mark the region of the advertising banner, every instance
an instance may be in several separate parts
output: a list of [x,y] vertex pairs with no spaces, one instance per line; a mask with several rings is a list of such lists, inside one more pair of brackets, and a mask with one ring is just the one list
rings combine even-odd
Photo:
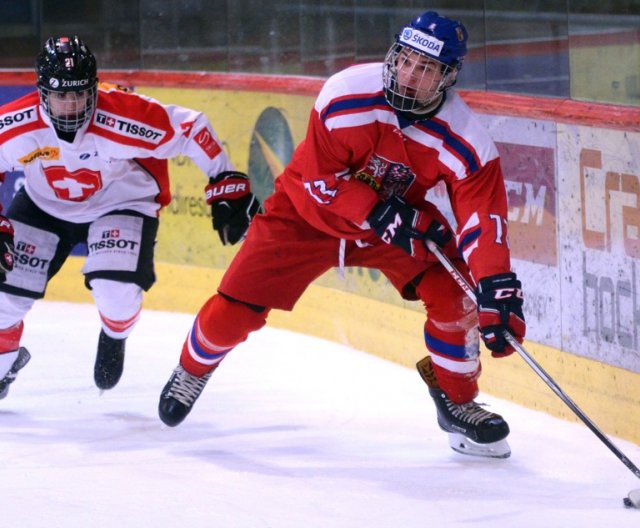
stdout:
[[[524,285],[528,340],[640,373],[640,282],[638,260],[640,253],[640,132],[558,123],[548,120],[478,114],[500,151],[508,198],[509,239],[514,268]],[[223,147],[238,169],[249,173],[256,194],[263,201],[272,191],[274,179],[288,162],[295,147],[304,136],[313,96],[261,92],[141,87],[136,90],[165,102],[200,109],[209,117],[223,142]],[[222,246],[211,226],[210,211],[204,200],[205,175],[186,157],[177,157],[170,161],[172,201],[162,212],[157,253],[158,261],[224,270],[238,248]],[[350,268],[330,271],[316,283],[420,312],[421,304],[405,302],[377,270]],[[0,199],[6,205],[22,182],[21,173],[10,174],[0,190]],[[436,187],[428,195],[453,220],[444,187]]]
[[557,313],[562,321],[562,349],[640,373],[640,279],[639,275],[640,239],[640,133],[579,126],[558,125],[559,150],[563,154],[558,158],[559,231],[559,245],[563,267],[561,279],[562,302],[563,310]]

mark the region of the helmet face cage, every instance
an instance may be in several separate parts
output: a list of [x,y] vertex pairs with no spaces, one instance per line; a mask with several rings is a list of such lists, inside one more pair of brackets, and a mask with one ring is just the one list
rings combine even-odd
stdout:
[[445,90],[454,84],[459,68],[447,65],[400,43],[394,43],[389,50],[384,62],[383,73],[383,81],[384,91],[387,101],[394,109],[405,112],[421,113],[429,110]]
[[37,87],[40,95],[41,105],[56,129],[63,132],[75,132],[85,124],[92,116],[96,106],[97,96],[97,71],[95,58],[90,51],[78,37],[61,37],[56,39],[48,39],[36,60],[36,70],[38,77]]
[[97,85],[95,85],[87,90],[63,92],[48,89],[38,85],[38,90],[40,94],[41,105],[56,129],[62,132],[74,132],[81,128],[92,116],[95,108],[97,97]]

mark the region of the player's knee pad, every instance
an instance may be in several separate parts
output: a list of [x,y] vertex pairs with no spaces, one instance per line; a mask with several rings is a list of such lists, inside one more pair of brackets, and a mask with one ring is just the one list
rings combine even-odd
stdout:
[[19,296],[0,291],[0,329],[6,329],[14,326],[18,323],[22,321],[33,305],[36,300],[32,298]]
[[450,399],[456,403],[462,403],[472,400],[478,393],[477,381],[481,371],[479,356],[479,334],[477,326],[477,310],[475,304],[468,298],[443,267],[436,265],[427,271],[418,285],[417,291],[425,305],[427,316],[424,329],[425,344],[432,357],[434,372],[439,384]]
[[260,311],[244,303],[227,298],[217,293],[201,308],[196,320],[199,334],[207,341],[219,347],[231,348],[244,341],[251,332],[258,330],[265,325],[268,313],[267,309]]
[[[426,270],[416,288],[416,292],[425,305],[427,315],[443,323],[460,321],[457,325],[465,328],[477,326],[477,311],[476,304],[467,296],[445,268],[439,265],[435,265]],[[461,272],[467,269],[464,265],[459,265]]]
[[130,334],[139,318],[143,297],[143,291],[137,284],[96,278],[90,281],[91,292],[101,317],[103,329],[109,336],[118,339],[126,338]]
[[428,348],[438,354],[451,357],[460,360],[477,358],[479,353],[479,337],[476,305],[464,293],[442,266],[434,266],[425,273],[417,287],[417,291],[424,303],[427,317],[425,325],[425,341]]
[[225,298],[218,293],[207,301],[198,314],[184,344],[181,358],[181,362],[188,371],[194,374],[201,375],[214,367],[238,344],[244,341],[252,331],[258,330],[265,325],[269,309],[259,310],[244,303]]

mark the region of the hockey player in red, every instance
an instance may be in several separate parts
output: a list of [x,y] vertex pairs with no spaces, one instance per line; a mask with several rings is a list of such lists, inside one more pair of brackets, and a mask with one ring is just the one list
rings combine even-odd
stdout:
[[208,201],[212,206],[214,226],[224,244],[241,241],[259,204],[250,191],[247,176],[234,170],[206,116],[188,108],[166,105],[136,94],[98,84],[96,58],[78,37],[49,38],[36,60],[37,90],[0,108],[0,183],[8,171],[24,171],[24,185],[15,195],[5,216],[0,215],[0,398],[5,396],[18,371],[26,365],[30,353],[20,345],[24,317],[36,300],[43,297],[49,280],[58,272],[76,243],[85,242],[89,251],[82,270],[102,320],[94,372],[95,384],[102,390],[116,386],[123,371],[125,341],[139,319],[144,292],[155,282],[153,251],[161,208],[170,202],[167,159],[180,154],[189,156],[209,178],[209,187],[216,190]]
[[[430,355],[417,364],[435,402],[440,426],[451,435],[453,448],[464,453],[497,457],[509,456],[508,425],[501,416],[483,409],[474,400],[478,393],[480,333],[494,356],[501,357],[514,352],[502,335],[507,328],[520,341],[525,333],[520,283],[511,269],[507,233],[507,201],[498,152],[489,135],[452,88],[466,52],[467,32],[460,23],[428,11],[408,24],[396,38],[383,63],[356,65],[329,77],[315,102],[304,141],[298,146],[290,163],[276,180],[275,193],[265,201],[265,214],[256,216],[245,241],[223,277],[217,293],[201,307],[183,347],[179,363],[162,392],[159,403],[160,419],[173,427],[186,417],[211,375],[228,352],[264,325],[271,309],[291,310],[310,282],[334,266],[359,266],[380,269],[405,299],[423,301],[426,313],[425,342]],[[478,310],[424,245],[427,238],[435,241],[477,287]],[[424,195],[441,180],[447,185],[457,225],[454,237],[445,218]]]

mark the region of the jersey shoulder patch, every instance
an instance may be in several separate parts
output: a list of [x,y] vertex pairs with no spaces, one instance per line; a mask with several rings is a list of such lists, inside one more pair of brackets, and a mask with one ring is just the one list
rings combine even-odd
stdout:
[[350,67],[334,75],[328,79],[315,102],[314,108],[320,119],[329,130],[337,128],[347,128],[379,122],[387,123],[395,121],[394,113],[384,97],[382,82],[382,63],[369,63]]
[[100,90],[97,107],[88,131],[118,143],[144,148],[152,150],[170,140],[175,134],[167,111],[160,103],[133,93],[129,93],[118,90],[112,90],[106,91]]
[[0,144],[8,140],[25,133],[47,126],[40,117],[39,110],[39,97],[37,92],[33,92],[26,95],[4,105],[0,106]]

